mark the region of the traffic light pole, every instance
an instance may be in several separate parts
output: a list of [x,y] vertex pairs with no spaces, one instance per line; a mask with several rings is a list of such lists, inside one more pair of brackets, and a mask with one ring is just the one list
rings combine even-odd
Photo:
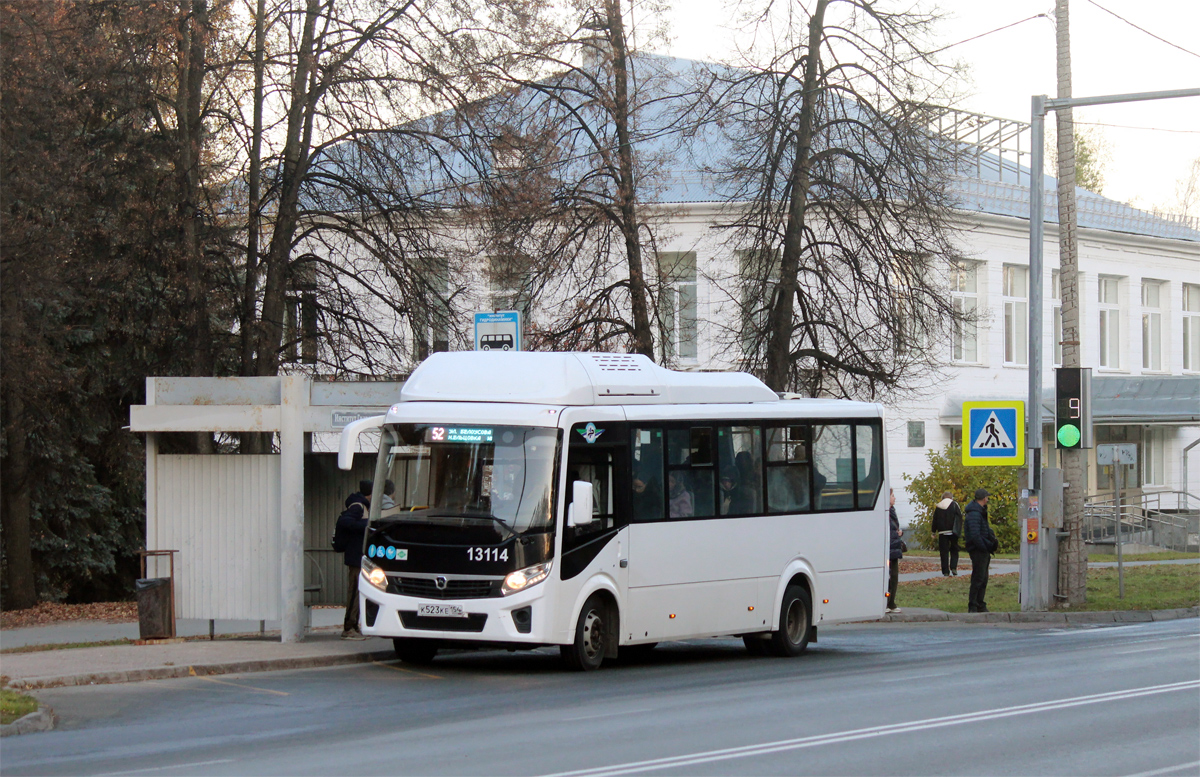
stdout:
[[[1033,95],[1031,102],[1031,138],[1029,293],[1029,370],[1027,418],[1028,475],[1021,501],[1022,509],[1021,581],[1020,590],[1022,610],[1045,610],[1050,604],[1038,592],[1048,590],[1041,579],[1054,568],[1046,557],[1057,543],[1047,541],[1045,534],[1030,541],[1029,518],[1037,516],[1041,485],[1041,452],[1043,445],[1042,416],[1043,293],[1044,211],[1044,125],[1047,112],[1075,107],[1200,96],[1200,88],[1187,89],[1074,98],[1051,99],[1044,95]],[[1067,487],[1086,490],[1086,483],[1068,482]],[[1081,531],[1080,521],[1071,521],[1067,525]],[[1046,495],[1051,499],[1062,499],[1060,494]]]

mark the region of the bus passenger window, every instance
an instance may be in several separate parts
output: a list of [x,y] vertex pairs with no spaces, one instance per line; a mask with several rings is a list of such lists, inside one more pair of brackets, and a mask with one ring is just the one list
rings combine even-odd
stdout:
[[817,495],[815,506],[817,510],[834,511],[854,508],[854,466],[851,439],[851,427],[847,424],[819,425],[813,427],[814,488]]
[[633,428],[631,444],[632,454],[632,521],[643,522],[662,520],[665,514],[665,508],[663,478],[663,446],[662,431],[658,429],[643,429]]
[[686,429],[673,429],[668,431],[668,518],[708,517],[716,514],[716,479],[714,470],[713,431],[712,427],[695,427]]
[[812,509],[810,478],[810,465],[808,453],[809,431],[807,425],[767,428],[767,513],[782,513],[805,512]]
[[762,513],[762,438],[761,429],[757,427],[722,427],[717,430],[720,466],[720,515],[752,515]]
[[875,424],[855,426],[855,455],[858,461],[857,482],[857,509],[870,509],[874,507],[881,489],[883,464],[882,437],[880,425]]

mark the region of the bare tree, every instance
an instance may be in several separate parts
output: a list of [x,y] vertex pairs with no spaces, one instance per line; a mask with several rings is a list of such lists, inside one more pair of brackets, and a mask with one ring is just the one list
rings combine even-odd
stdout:
[[[500,256],[498,275],[516,275],[527,299],[544,299],[555,308],[548,320],[533,330],[533,347],[597,350],[626,349],[655,359],[656,237],[665,221],[664,214],[649,215],[644,203],[656,185],[658,170],[671,136],[668,113],[662,106],[673,78],[666,59],[636,56],[627,36],[625,14],[620,0],[606,0],[597,7],[581,2],[570,5],[582,23],[569,33],[527,53],[523,61],[531,77],[510,80],[510,89],[489,106],[491,173],[482,184],[478,222],[491,254]],[[513,283],[493,274],[492,283]]]
[[869,0],[814,0],[809,12],[746,3],[756,25],[782,25],[785,34],[764,36],[776,46],[759,64],[714,68],[708,74],[711,111],[730,153],[707,167],[722,180],[729,207],[728,243],[741,251],[740,325],[734,339],[743,350],[743,363],[774,389],[871,397],[913,386],[929,378],[957,315],[946,291],[947,269],[962,258],[949,221],[957,147],[927,129],[933,114],[925,105],[946,97],[942,83],[950,75],[929,56],[928,34],[935,17],[911,9],[891,14]]
[[230,278],[239,288],[242,374],[274,375],[285,361],[321,363],[337,372],[397,371],[403,358],[422,355],[397,336],[396,317],[408,321],[411,329],[430,331],[449,326],[455,289],[449,288],[447,263],[455,260],[444,217],[456,207],[460,180],[477,177],[467,164],[458,123],[447,118],[457,106],[468,105],[494,87],[487,73],[520,42],[534,40],[543,4],[503,0],[408,0],[385,3],[374,0],[246,0],[241,17],[252,21],[231,56],[241,77],[227,80],[222,97],[224,155],[240,160],[242,172],[231,179],[221,216],[240,238],[241,265],[230,267]]

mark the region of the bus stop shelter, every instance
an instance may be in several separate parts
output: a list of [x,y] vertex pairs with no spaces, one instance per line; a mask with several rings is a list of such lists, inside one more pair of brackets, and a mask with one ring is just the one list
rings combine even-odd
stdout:
[[[307,607],[317,604],[344,604],[347,580],[341,557],[330,548],[329,538],[346,494],[357,489],[358,479],[371,476],[372,457],[359,457],[351,473],[336,468],[336,435],[353,420],[384,413],[399,398],[403,382],[315,381],[305,376],[242,378],[147,378],[146,404],[130,407],[130,429],[146,435],[146,549],[175,551],[175,617],[196,619],[279,620],[282,642],[302,641],[308,621]],[[159,440],[164,433],[218,433],[260,432],[277,434],[278,454],[159,454]],[[328,452],[314,451],[313,439],[327,442]],[[166,572],[166,560],[162,570],[148,568],[149,577]]]

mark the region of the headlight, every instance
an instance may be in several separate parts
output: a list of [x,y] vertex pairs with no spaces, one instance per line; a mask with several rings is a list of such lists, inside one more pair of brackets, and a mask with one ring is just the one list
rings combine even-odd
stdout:
[[361,562],[361,573],[372,586],[382,591],[386,592],[388,583],[386,573],[381,568],[364,556]]
[[551,570],[552,562],[548,561],[511,573],[507,575],[501,587],[501,595],[508,595],[523,590],[540,582],[547,578]]

